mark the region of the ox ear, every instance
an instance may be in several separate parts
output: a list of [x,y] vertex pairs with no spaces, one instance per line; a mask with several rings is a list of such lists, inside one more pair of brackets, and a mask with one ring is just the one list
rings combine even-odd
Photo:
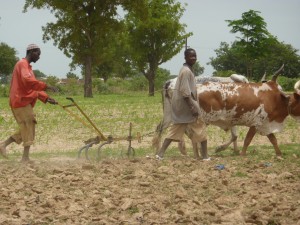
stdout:
[[290,98],[290,96],[281,91],[280,90],[280,95],[283,100],[284,101],[289,102]]

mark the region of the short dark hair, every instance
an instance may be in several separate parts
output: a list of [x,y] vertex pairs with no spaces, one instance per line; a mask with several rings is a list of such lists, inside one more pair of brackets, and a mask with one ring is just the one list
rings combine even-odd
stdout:
[[196,51],[192,48],[187,48],[184,52],[184,56],[187,57],[190,52],[194,51],[194,52]]

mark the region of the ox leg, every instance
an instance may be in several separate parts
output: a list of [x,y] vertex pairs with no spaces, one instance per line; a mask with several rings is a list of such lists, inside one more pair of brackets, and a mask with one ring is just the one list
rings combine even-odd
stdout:
[[197,142],[192,141],[192,144],[194,157],[196,160],[200,160],[199,151],[198,150],[198,146]]
[[238,138],[237,134],[237,130],[236,126],[235,126],[231,128],[231,139],[233,143],[233,148],[234,154],[239,154],[239,150],[237,144],[237,136]]
[[277,140],[274,134],[271,134],[267,135],[268,138],[272,144],[275,150],[277,158],[278,157],[282,157],[282,154],[278,146]]
[[167,137],[164,141],[162,146],[156,156],[156,158],[161,159],[163,159],[164,155],[165,152],[169,145],[171,144],[172,140],[173,139],[168,139]]
[[253,138],[256,133],[256,131],[255,127],[250,127],[245,138],[243,148],[241,153],[240,154],[240,155],[245,156],[246,154],[247,149],[251,142]]
[[236,127],[232,127],[231,130],[231,138],[228,142],[221,145],[216,148],[215,151],[217,153],[223,151],[228,148],[228,147],[232,142],[234,146],[234,153],[237,153],[238,155],[239,151],[237,145],[237,134]]
[[178,147],[181,153],[181,154],[186,156],[187,154],[185,143],[185,141],[183,140],[178,143]]
[[208,157],[207,146],[207,140],[203,141],[199,144],[201,144],[201,153],[202,159],[206,161],[210,160],[210,157]]

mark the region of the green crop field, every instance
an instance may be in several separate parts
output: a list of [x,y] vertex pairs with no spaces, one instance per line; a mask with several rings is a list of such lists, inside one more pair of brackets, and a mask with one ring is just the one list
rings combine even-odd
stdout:
[[[146,92],[138,92],[140,93],[101,95],[97,95],[92,98],[84,98],[81,96],[71,96],[74,100],[100,131],[106,136],[110,135],[115,138],[123,139],[104,146],[101,150],[101,158],[112,158],[125,157],[128,149],[128,141],[125,140],[129,134],[129,124],[132,123],[132,134],[134,138],[132,145],[136,157],[143,157],[147,155],[152,155],[156,152],[151,146],[155,129],[162,116],[162,105],[160,92],[153,97],[149,97]],[[79,150],[84,145],[83,141],[97,136],[95,130],[88,127],[61,107],[61,105],[70,105],[72,102],[61,96],[54,96],[60,105],[52,105],[38,102],[35,108],[38,123],[36,133],[36,142],[31,151],[32,157],[67,156],[76,158]],[[291,117],[287,117],[285,129],[283,132],[276,134],[281,149],[285,157],[290,157],[294,158],[300,155],[299,146],[300,137],[299,126]],[[0,129],[1,127],[0,139],[4,140],[15,131],[16,125],[8,104],[8,99],[2,97],[0,100]],[[266,158],[273,157],[275,153],[267,137],[256,135],[253,140],[248,150],[248,154]],[[230,132],[224,132],[220,128],[213,126],[208,126],[208,142],[210,155],[214,155],[214,148],[230,138]],[[22,151],[22,146],[13,144],[8,147],[8,153],[11,159],[19,158]],[[239,135],[238,142],[240,150],[247,131],[247,127],[238,127]],[[85,123],[90,124],[76,107],[68,107],[71,113],[82,119]],[[175,142],[166,153],[166,156],[171,155],[180,155]],[[95,157],[99,147],[95,145],[88,151],[91,158]],[[224,156],[231,155],[231,148],[219,154]],[[140,143],[135,139],[139,131],[143,139]],[[192,151],[188,140],[187,142],[188,152],[192,157]]]

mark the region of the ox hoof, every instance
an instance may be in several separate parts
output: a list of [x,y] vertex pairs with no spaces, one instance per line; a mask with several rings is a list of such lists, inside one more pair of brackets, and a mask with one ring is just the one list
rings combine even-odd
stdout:
[[204,159],[202,160],[204,161],[211,161],[211,157],[209,157]]
[[163,157],[162,157],[158,155],[155,156],[156,160],[160,160],[159,161],[163,160]]
[[281,161],[285,159],[281,156],[279,155],[275,157],[277,158],[276,159]]

